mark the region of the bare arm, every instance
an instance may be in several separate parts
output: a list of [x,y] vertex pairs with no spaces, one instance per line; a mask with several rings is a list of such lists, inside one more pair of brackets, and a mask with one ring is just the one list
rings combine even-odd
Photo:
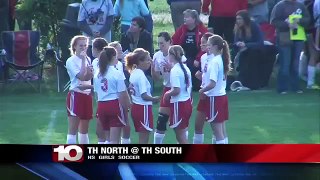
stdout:
[[157,102],[159,101],[159,97],[157,96],[153,97],[148,95],[147,93],[143,93],[141,96],[143,100],[147,101],[151,101],[156,103]]
[[170,90],[165,94],[168,94],[166,95],[170,97],[173,96],[177,96],[180,92],[180,88],[178,87],[174,87],[174,88]]
[[87,71],[88,67],[87,69],[86,62],[86,51],[85,53],[84,51],[80,53],[80,57],[82,61],[81,64],[80,72],[76,75],[77,78],[82,81],[86,81],[85,76],[86,78]]
[[127,89],[126,91],[120,92],[119,95],[119,102],[121,106],[124,110],[126,110],[130,108],[131,101],[128,94]]
[[201,93],[203,93],[208,91],[212,89],[216,86],[216,82],[212,80],[210,80],[210,83],[206,86],[198,91]]

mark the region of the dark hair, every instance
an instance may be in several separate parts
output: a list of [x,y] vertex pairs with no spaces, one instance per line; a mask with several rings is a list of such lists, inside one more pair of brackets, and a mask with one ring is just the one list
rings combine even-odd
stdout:
[[158,37],[163,37],[165,41],[167,41],[168,43],[168,41],[172,42],[172,41],[171,37],[168,32],[160,32],[158,35]]
[[[184,56],[184,51],[182,47],[179,45],[172,45],[174,46],[170,46],[169,50],[169,54],[173,55],[174,56],[176,61],[180,64],[180,66],[183,71],[186,85],[188,85],[189,81],[189,80],[186,69],[185,68],[183,65],[182,60],[183,54]],[[186,90],[188,88],[187,86]]]
[[70,49],[71,55],[74,55],[75,53],[75,47],[77,44],[79,40],[85,40],[87,41],[87,45],[89,40],[86,36],[81,35],[77,35],[75,36],[71,39],[70,46],[69,51]]
[[246,39],[251,38],[252,35],[251,30],[251,21],[250,16],[247,10],[241,10],[236,13],[236,16],[239,16],[243,18],[244,22],[244,26],[240,27],[235,22],[234,30],[235,36],[239,36],[237,37]]
[[116,55],[116,51],[115,48],[107,46],[108,47],[104,47],[102,52],[100,54],[98,64],[99,62],[99,66],[100,74],[102,76],[107,72],[108,66],[113,59]]
[[222,56],[224,68],[224,74],[227,75],[227,73],[231,70],[230,63],[231,65],[230,56],[230,52],[228,43],[224,40],[223,39],[221,36],[217,35],[212,35],[214,36],[209,37],[208,42],[212,45],[217,45],[218,49],[219,50],[221,51],[222,49]]
[[210,32],[206,32],[201,38],[205,38],[206,40],[210,39],[208,38],[214,35],[214,34]]
[[128,54],[125,58],[125,62],[126,68],[130,71],[132,70],[134,65],[137,65],[141,62],[139,61],[144,61],[148,58],[150,58],[150,53],[142,48],[138,48],[136,49],[132,52]]
[[134,17],[131,21],[132,22],[136,22],[139,26],[141,28],[144,30],[146,26],[146,23],[144,18],[140,16],[136,16],[138,17]]
[[105,38],[97,37],[99,38],[95,38],[93,41],[92,46],[98,50],[98,51],[102,51],[105,46],[108,46],[108,44],[107,40],[103,39]]

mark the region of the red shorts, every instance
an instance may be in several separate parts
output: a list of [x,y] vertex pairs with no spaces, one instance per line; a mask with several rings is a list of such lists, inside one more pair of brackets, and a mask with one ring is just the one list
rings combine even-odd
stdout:
[[98,119],[100,122],[104,130],[110,130],[110,127],[122,127],[126,125],[125,119],[124,116],[124,112],[120,104],[119,103],[118,99],[114,100],[106,101],[99,101],[98,104],[97,111]]
[[165,93],[171,89],[170,87],[164,87],[162,93],[160,104],[160,107],[165,107],[169,108],[170,106],[170,100],[166,100],[163,98]]
[[170,103],[170,125],[169,123],[170,128],[173,128],[184,129],[188,127],[190,118],[192,113],[192,106],[190,98],[189,100],[182,102]]
[[199,101],[197,109],[200,113],[201,112],[205,113],[206,117],[206,120],[209,122],[218,122],[220,123],[225,121],[228,120],[229,116],[228,109],[228,99],[226,95],[222,95],[224,96],[210,96],[209,98],[207,95],[205,99],[199,99]]
[[132,104],[131,110],[131,114],[134,125],[136,132],[148,132],[153,131],[153,120],[152,105],[144,105]]
[[77,92],[71,91],[67,94],[66,105],[68,116],[73,116],[77,117],[82,120],[91,120],[93,117],[93,103],[92,96],[90,95],[85,94]]

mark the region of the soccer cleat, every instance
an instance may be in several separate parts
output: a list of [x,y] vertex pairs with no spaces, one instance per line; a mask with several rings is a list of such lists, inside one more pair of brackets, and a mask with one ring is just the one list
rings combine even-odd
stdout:
[[285,91],[280,92],[281,95],[284,95],[288,93]]
[[308,84],[307,89],[317,90],[320,90],[320,86],[316,85],[309,85]]

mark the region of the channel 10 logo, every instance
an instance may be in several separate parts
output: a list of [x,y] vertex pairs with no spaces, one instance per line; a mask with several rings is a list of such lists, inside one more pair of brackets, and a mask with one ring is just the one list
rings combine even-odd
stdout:
[[82,146],[74,145],[61,145],[57,146],[54,146],[53,149],[52,157],[54,162],[83,162],[84,159],[84,155]]

